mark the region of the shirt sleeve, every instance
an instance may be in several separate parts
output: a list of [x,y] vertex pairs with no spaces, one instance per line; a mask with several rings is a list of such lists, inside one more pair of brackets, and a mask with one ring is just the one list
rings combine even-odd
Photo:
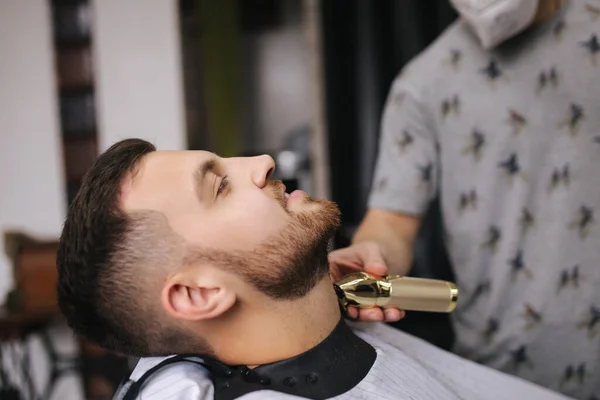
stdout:
[[376,167],[368,203],[369,208],[419,215],[424,213],[429,203],[436,196],[439,176],[438,148],[434,120],[424,106],[417,90],[406,83],[400,76],[393,84],[384,108]]

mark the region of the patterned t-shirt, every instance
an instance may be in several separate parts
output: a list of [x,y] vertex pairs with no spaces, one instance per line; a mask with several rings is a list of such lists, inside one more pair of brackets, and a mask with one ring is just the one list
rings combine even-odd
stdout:
[[457,354],[581,399],[600,398],[600,227],[597,216],[600,211],[600,0],[576,0],[568,2],[554,20],[525,32],[492,51],[484,51],[464,22],[456,22],[432,45],[405,68],[393,83],[383,116],[379,154],[369,207],[421,215],[432,198],[440,194],[446,242],[462,297],[452,319],[458,337],[454,349]]

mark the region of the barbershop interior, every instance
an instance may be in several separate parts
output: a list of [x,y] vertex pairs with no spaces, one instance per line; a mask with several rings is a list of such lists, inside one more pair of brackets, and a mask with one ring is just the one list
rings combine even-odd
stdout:
[[220,399],[600,399],[600,224],[595,212],[600,206],[600,175],[592,168],[600,162],[600,0],[1,0],[0,11],[0,400]]

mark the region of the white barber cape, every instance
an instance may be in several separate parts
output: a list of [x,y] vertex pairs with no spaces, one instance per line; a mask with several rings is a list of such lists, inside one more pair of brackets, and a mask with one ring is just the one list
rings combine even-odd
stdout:
[[[334,398],[342,400],[441,400],[461,399],[466,400],[503,400],[516,399],[539,400],[561,400],[567,397],[540,387],[526,381],[480,365],[440,349],[424,341],[381,323],[351,323],[350,325],[356,334],[376,349],[377,358],[367,376],[352,389]],[[196,364],[182,362],[169,365],[159,371],[145,384],[137,399],[142,400],[213,400],[213,385],[207,370]],[[248,393],[238,399],[245,400],[283,400],[302,399],[299,397],[268,390]],[[130,381],[136,381],[147,371],[169,357],[141,359],[130,376]]]

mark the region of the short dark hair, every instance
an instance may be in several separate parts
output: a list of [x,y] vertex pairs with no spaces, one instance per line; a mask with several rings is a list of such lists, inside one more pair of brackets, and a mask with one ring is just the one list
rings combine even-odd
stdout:
[[[162,327],[144,295],[144,276],[153,268],[164,267],[165,259],[174,250],[173,243],[164,233],[169,232],[165,217],[157,212],[124,213],[119,206],[122,185],[127,176],[135,176],[136,168],[144,156],[156,150],[153,144],[140,139],[126,139],[115,144],[100,156],[84,177],[77,195],[69,207],[60,240],[57,259],[59,277],[57,290],[59,306],[70,327],[77,333],[106,349],[125,354],[144,356],[172,354],[172,349],[165,344],[174,333]],[[141,267],[148,268],[145,272]]]

